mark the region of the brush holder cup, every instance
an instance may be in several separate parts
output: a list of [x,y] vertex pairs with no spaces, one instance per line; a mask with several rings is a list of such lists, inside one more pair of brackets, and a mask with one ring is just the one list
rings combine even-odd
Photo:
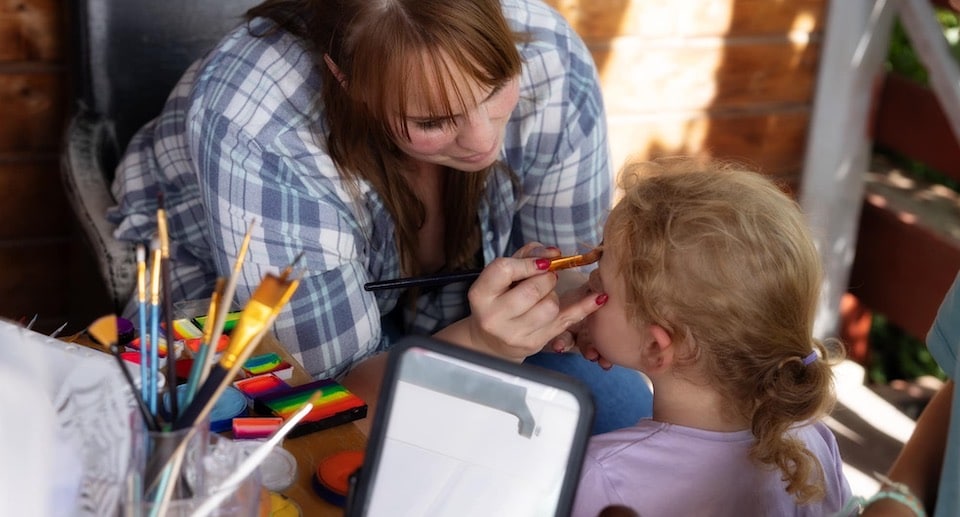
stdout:
[[[120,514],[127,517],[176,516],[189,516],[220,489],[221,482],[234,471],[246,455],[243,449],[229,439],[209,432],[209,420],[200,421],[190,428],[173,431],[153,431],[145,427],[138,412],[131,415],[131,437],[130,466],[126,481],[126,495]],[[237,485],[221,488],[230,492],[210,515],[253,517],[260,515],[261,491],[260,473],[256,470]]]

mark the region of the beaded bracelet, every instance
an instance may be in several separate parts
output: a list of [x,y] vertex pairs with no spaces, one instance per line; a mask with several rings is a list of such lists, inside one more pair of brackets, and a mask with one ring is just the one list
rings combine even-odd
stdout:
[[920,501],[910,490],[905,484],[896,482],[881,474],[875,472],[874,476],[883,483],[882,489],[869,498],[864,498],[860,496],[854,496],[834,517],[848,516],[852,514],[859,514],[869,505],[879,500],[886,499],[890,499],[898,502],[911,509],[917,517],[927,517],[926,511]]
[[882,489],[868,499],[863,502],[863,507],[869,506],[873,502],[883,499],[891,499],[900,503],[911,509],[917,517],[926,517],[926,512],[920,501],[911,491],[907,485],[894,481],[882,474],[874,472],[874,476],[883,483]]

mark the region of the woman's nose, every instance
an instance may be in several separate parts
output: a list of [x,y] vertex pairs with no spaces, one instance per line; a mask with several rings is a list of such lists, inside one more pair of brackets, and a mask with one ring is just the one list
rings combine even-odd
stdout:
[[459,146],[479,154],[490,150],[496,142],[497,136],[496,124],[492,121],[485,109],[478,109],[472,113],[467,118],[458,135],[456,141]]

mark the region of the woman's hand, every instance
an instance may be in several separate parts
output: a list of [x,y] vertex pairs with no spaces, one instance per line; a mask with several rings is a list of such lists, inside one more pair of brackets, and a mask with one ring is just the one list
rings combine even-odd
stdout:
[[[566,353],[578,348],[583,357],[591,361],[596,362],[604,369],[609,369],[614,365],[602,357],[597,349],[592,346],[592,340],[585,319],[571,325],[547,344],[546,350],[558,353]],[[598,310],[606,300],[605,295],[595,293],[585,281],[582,285],[565,293],[561,297],[561,306],[580,303],[586,300],[592,300]]]
[[532,255],[559,256],[559,250],[543,247],[536,242],[523,247],[512,258],[498,258],[487,266],[468,292],[471,311],[470,316],[438,332],[435,337],[511,360],[519,361],[542,350],[545,344],[599,307],[591,297],[561,307],[560,299],[555,290],[558,275],[548,271],[549,259],[544,256],[532,259]]

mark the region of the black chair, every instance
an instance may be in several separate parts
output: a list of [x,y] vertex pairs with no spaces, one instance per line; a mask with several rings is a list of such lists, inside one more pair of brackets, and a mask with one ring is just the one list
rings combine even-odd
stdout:
[[73,113],[67,127],[61,160],[61,170],[67,196],[97,260],[106,289],[118,311],[122,310],[135,288],[136,270],[133,244],[113,239],[113,226],[105,218],[106,209],[116,203],[109,189],[118,160],[134,132],[158,114],[169,92],[185,69],[232,28],[241,22],[241,15],[258,0],[72,0],[68,3],[73,43]]

